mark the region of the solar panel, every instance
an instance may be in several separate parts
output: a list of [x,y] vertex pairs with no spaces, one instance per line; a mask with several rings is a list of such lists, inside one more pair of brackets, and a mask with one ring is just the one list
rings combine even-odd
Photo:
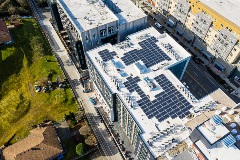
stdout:
[[141,79],[138,77],[130,77],[132,76],[126,77],[127,81],[123,83],[127,89],[128,89],[130,93],[135,91],[140,95],[141,99],[137,101],[138,104],[142,109],[146,115],[150,118],[156,117],[160,122],[168,118],[169,117],[176,118],[178,115],[181,119],[190,114],[189,110],[193,107],[192,106],[183,96],[163,74],[160,75],[154,78],[158,84],[162,87],[164,91],[156,95],[155,94],[155,98],[152,102],[148,97],[142,90],[139,86],[138,83]]
[[103,61],[106,62],[112,59],[113,59],[113,57],[117,55],[116,52],[108,52],[110,51],[106,49],[98,52]]
[[125,55],[121,58],[122,60],[127,66],[131,64],[140,60],[142,60],[144,64],[148,67],[154,66],[155,65],[165,60],[171,60],[171,58],[162,51],[156,43],[158,41],[155,37],[151,37],[138,43],[142,48],[143,49],[135,50],[137,49],[128,52],[124,54]]

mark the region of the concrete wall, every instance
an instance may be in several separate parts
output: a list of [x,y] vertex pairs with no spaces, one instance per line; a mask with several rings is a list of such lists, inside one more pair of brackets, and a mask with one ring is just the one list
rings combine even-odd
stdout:
[[[87,31],[81,33],[82,41],[83,42],[85,51],[87,51],[96,47],[102,45],[102,43],[101,39],[103,39],[107,37],[111,36],[118,33],[117,27],[118,25],[118,20],[111,22],[107,24],[102,25]],[[100,35],[100,31],[105,29],[106,35],[101,37]],[[110,28],[108,27],[113,27],[113,32],[110,34],[108,30]]]
[[118,40],[121,41],[125,40],[126,37],[131,34],[137,32],[146,28],[147,26],[147,17],[143,17],[143,18],[138,19],[134,21],[127,23],[124,24],[119,26],[119,31]]

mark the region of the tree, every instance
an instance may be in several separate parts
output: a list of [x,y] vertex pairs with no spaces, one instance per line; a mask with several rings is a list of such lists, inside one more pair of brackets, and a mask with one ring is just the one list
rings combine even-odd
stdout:
[[85,143],[88,145],[93,146],[97,144],[97,141],[94,135],[92,134],[85,139]]
[[87,149],[85,144],[83,143],[79,143],[76,147],[76,152],[78,155],[82,155],[86,152],[86,148]]
[[82,126],[80,129],[80,134],[83,135],[90,135],[91,131],[91,130],[88,125],[84,125],[86,126]]
[[68,116],[66,113],[65,115],[65,119],[66,121],[71,120],[72,121],[76,121],[75,116],[76,115],[72,112],[69,112]]
[[15,14],[17,15],[11,15],[9,18],[10,21],[14,21],[22,17],[19,16],[21,15]]

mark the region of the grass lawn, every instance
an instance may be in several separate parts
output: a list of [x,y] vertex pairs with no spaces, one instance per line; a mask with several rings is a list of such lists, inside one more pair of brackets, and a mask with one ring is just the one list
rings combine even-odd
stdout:
[[[48,119],[57,121],[63,118],[64,114],[77,111],[77,106],[73,97],[73,95],[70,89],[61,90],[57,88],[47,94],[42,92],[36,93],[33,86],[35,82],[45,80],[50,76],[55,83],[57,76],[64,76],[54,57],[50,50],[48,43],[45,40],[35,20],[33,19],[24,19],[20,27],[10,30],[16,43],[0,48],[0,146],[11,139],[11,143],[13,143],[28,135],[29,131],[33,125],[38,124],[44,120]],[[32,93],[29,85],[29,84],[32,84]]]

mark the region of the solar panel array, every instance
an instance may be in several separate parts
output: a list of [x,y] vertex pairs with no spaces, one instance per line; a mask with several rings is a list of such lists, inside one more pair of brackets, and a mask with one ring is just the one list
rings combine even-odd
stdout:
[[155,78],[155,79],[160,86],[161,86],[164,91],[156,95],[155,94],[155,98],[152,102],[148,97],[142,90],[137,83],[140,81],[140,77],[128,77],[126,82],[123,83],[130,93],[135,91],[140,95],[141,99],[137,101],[138,104],[142,109],[149,119],[150,118],[156,117],[157,118],[159,122],[163,121],[169,117],[174,118],[178,117],[183,118],[191,113],[188,111],[193,107],[183,96],[172,84],[163,74],[156,77]]
[[131,64],[140,60],[142,60],[146,67],[150,67],[155,65],[165,60],[171,60],[171,58],[162,51],[158,45],[155,43],[158,41],[155,37],[151,37],[149,38],[138,43],[138,44],[143,48],[138,50],[136,49],[135,49],[125,53],[123,57],[121,58],[122,60],[127,66]]
[[108,52],[110,51],[106,49],[98,52],[103,61],[106,62],[112,59],[113,59],[113,57],[117,55],[116,52],[112,51],[114,52]]

